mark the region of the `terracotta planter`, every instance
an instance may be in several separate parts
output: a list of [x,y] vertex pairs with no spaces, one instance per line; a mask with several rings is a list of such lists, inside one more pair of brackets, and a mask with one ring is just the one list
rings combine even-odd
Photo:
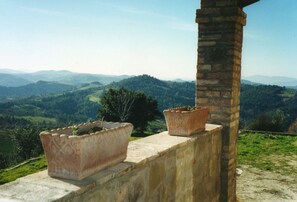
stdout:
[[107,167],[118,163],[122,161],[126,158],[129,139],[133,129],[133,125],[129,123],[117,123],[97,121],[95,122],[77,125],[77,130],[74,132],[88,131],[92,128],[97,127],[103,127],[103,130],[93,133],[76,136],[72,135],[73,131],[73,127],[70,127],[48,131],[44,131],[40,133],[40,137],[48,164],[48,176],[70,179],[79,180],[91,175]]
[[164,114],[169,135],[184,136],[189,136],[194,134],[205,130],[205,126],[208,116],[208,108],[204,107],[177,107],[179,108],[175,108],[166,110],[163,111]]

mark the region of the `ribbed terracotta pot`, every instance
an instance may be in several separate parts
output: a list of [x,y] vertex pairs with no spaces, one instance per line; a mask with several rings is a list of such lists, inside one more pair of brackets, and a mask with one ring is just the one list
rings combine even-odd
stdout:
[[194,134],[205,130],[205,126],[208,116],[208,108],[204,107],[194,107],[184,106],[186,107],[181,107],[170,109],[164,110],[163,112],[165,116],[166,123],[169,135],[184,136],[189,136]]
[[121,162],[126,158],[129,139],[133,129],[133,125],[129,123],[119,123],[96,121],[96,122],[80,124],[76,126],[75,133],[83,131],[88,131],[92,128],[97,127],[103,127],[104,130],[88,134],[85,134],[77,136],[72,135],[74,131],[73,127],[68,127],[61,129],[57,129],[49,131],[44,131],[40,133],[40,137],[48,164],[48,176],[70,179],[79,180],[87,177],[105,168]]

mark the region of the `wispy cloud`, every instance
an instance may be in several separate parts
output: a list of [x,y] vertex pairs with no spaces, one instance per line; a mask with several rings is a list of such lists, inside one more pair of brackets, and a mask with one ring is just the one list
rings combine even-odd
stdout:
[[132,14],[143,15],[154,17],[161,18],[165,19],[174,20],[177,18],[173,16],[165,15],[149,11],[136,9],[137,8],[125,7],[119,7],[118,9],[123,12]]
[[77,15],[64,12],[59,11],[55,11],[41,8],[29,7],[20,7],[23,9],[27,11],[43,15],[50,16],[66,18],[74,19],[87,20],[87,21],[92,20],[98,20],[97,18],[85,16]]
[[250,32],[246,31],[244,34],[244,38],[250,39],[254,39],[258,38],[258,35],[252,32]]
[[264,35],[264,33],[261,33],[257,31],[254,31],[246,30],[243,35],[244,38],[248,40],[250,39],[251,40],[263,41],[267,41],[271,40],[271,37],[266,35],[267,36],[263,37]]
[[129,14],[132,14],[140,16],[146,16],[154,18],[158,18],[161,20],[165,20],[165,22],[171,29],[189,32],[197,32],[197,24],[193,23],[191,23],[179,22],[182,21],[178,18],[174,16],[166,15],[155,12],[150,11],[136,8],[131,6],[126,6],[118,5],[108,2],[102,2],[97,1],[96,3],[101,6],[107,7],[113,9],[113,10]]
[[172,29],[185,31],[194,32],[192,31],[197,31],[197,27],[195,23],[190,23],[176,22],[180,20],[178,18],[174,16],[166,15],[155,12],[150,11],[136,8],[131,6],[121,6],[117,5],[107,2],[96,2],[102,6],[105,6],[124,13],[137,15],[140,16],[146,16],[154,18],[160,18],[158,19],[167,21],[167,23]]
[[27,7],[22,7],[22,9],[32,12],[41,14],[45,15],[56,16],[67,16],[67,14],[63,13],[65,12],[53,11],[39,8]]
[[[176,30],[178,30],[190,32],[196,32],[197,30],[197,25],[193,22],[194,23],[190,23],[180,22],[181,21],[177,17],[168,15],[164,15],[159,13],[146,10],[137,9],[137,8],[129,6],[124,6],[118,5],[108,2],[103,2],[97,1],[96,4],[101,6],[101,7],[100,9],[104,9],[108,8],[113,10],[116,12],[120,12],[128,14],[137,15],[140,17],[142,16],[146,16],[154,18],[158,18],[161,20],[165,21],[170,28]],[[68,18],[85,20],[87,21],[91,20],[108,21],[110,22],[113,19],[109,17],[108,19],[107,19],[103,17],[98,18],[98,19],[93,17],[77,15],[70,13],[59,11],[46,9],[42,8],[32,7],[20,7],[24,10],[42,15],[59,17],[64,18]],[[106,8],[102,8],[103,5]],[[124,20],[122,19],[117,19],[120,20]]]
[[172,29],[184,31],[193,32],[197,32],[198,29],[196,24],[194,22],[192,23],[185,23],[171,22],[173,23],[169,23],[169,24]]
[[97,2],[97,4],[99,4],[103,6],[108,7],[121,12],[131,14],[147,16],[155,17],[164,19],[175,20],[176,18],[177,17],[166,15],[165,15],[158,13],[141,9],[130,6],[121,6],[106,2]]

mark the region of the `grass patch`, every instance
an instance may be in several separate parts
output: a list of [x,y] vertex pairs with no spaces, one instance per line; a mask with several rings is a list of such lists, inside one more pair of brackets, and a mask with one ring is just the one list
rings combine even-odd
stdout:
[[238,140],[238,165],[250,165],[254,167],[258,168],[262,170],[266,170],[276,172],[283,174],[290,174],[297,173],[297,168],[294,166],[288,164],[288,160],[290,157],[297,156],[297,146],[294,144],[297,140],[297,136],[283,136],[266,134],[250,133],[240,134]]
[[140,137],[133,137],[131,136],[129,140],[130,141],[132,141],[137,140],[142,138]]
[[41,159],[39,159],[35,161],[11,170],[7,170],[7,169],[0,170],[0,185],[2,184],[16,180],[18,178],[31,174],[47,169],[47,164],[45,158],[45,156],[41,156]]

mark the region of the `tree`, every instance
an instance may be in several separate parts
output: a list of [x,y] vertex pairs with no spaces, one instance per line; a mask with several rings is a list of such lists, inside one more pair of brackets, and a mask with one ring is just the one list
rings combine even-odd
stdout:
[[0,154],[0,170],[4,168],[6,168],[8,163],[7,162],[7,155],[5,155],[1,153]]
[[289,133],[295,133],[296,135],[297,131],[297,118],[290,126],[288,130]]
[[248,127],[248,129],[254,130],[265,131],[281,132],[284,131],[284,124],[286,116],[282,110],[277,109],[277,110],[271,113],[264,113],[257,117],[252,121]]
[[133,124],[135,128],[141,131],[144,131],[149,121],[155,120],[160,114],[157,105],[157,101],[151,98],[146,96],[144,93],[135,91],[130,91],[121,87],[120,89],[110,89],[101,95],[101,107],[99,110],[99,117],[107,121],[112,121],[129,122]]
[[16,148],[16,153],[18,157],[17,161],[20,161],[28,159],[32,157],[35,157],[41,154],[43,150],[42,149],[41,140],[40,142],[39,133],[43,130],[34,126],[34,127],[18,128],[13,131],[11,135],[12,137],[12,141]]

